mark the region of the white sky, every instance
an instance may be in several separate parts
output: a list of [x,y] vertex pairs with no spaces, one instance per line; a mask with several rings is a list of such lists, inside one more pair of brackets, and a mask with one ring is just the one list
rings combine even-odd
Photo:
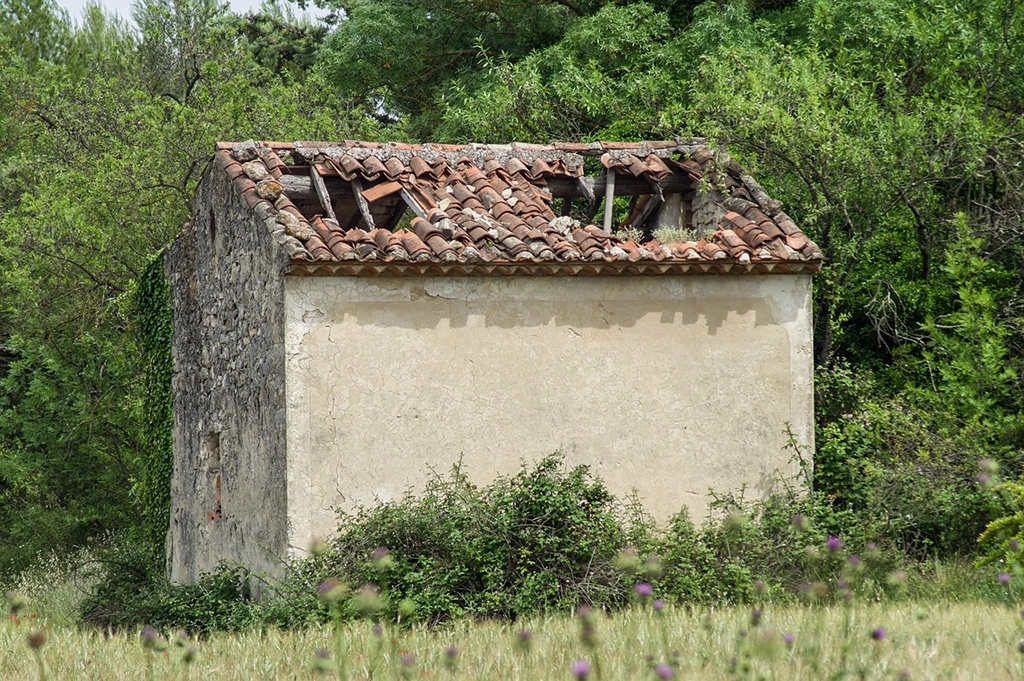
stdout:
[[[100,4],[110,13],[117,14],[130,21],[132,0],[100,0]],[[67,11],[73,21],[80,21],[87,0],[57,0],[57,4]],[[240,13],[259,10],[260,0],[230,0],[230,5],[233,11]],[[324,12],[319,12],[314,8],[306,12],[312,12],[314,16]],[[294,9],[297,16],[301,14],[296,5]]]

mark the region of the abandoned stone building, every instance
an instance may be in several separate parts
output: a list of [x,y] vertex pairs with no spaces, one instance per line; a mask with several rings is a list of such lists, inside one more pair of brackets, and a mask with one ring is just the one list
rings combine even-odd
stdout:
[[560,450],[568,465],[587,464],[618,495],[635,491],[648,510],[662,522],[684,506],[698,519],[706,513],[709,489],[764,494],[775,476],[794,474],[787,432],[812,451],[811,275],[821,267],[821,252],[739,164],[695,139],[666,142],[467,146],[347,143],[248,143],[218,145],[195,196],[193,218],[164,254],[174,305],[174,467],[167,567],[174,581],[192,581],[224,559],[271,572],[334,529],[338,512],[398,497],[460,461],[471,480],[481,483]]

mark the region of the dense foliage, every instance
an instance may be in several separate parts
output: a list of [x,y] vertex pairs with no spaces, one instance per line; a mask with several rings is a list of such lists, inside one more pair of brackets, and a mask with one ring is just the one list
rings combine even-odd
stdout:
[[[814,289],[817,420],[814,478],[816,513],[890,542],[902,555],[920,558],[973,554],[985,524],[1020,507],[1014,493],[991,495],[978,476],[1020,477],[1024,464],[1024,10],[1016,0],[653,0],[649,2],[566,0],[489,3],[472,0],[317,0],[327,16],[305,20],[271,3],[253,15],[238,17],[213,0],[138,0],[129,23],[92,6],[75,22],[46,0],[0,0],[0,262],[0,572],[24,568],[39,551],[79,546],[109,531],[147,545],[147,572],[159,571],[162,481],[153,473],[167,442],[155,419],[166,402],[158,382],[160,357],[152,346],[154,282],[144,269],[189,217],[191,196],[216,140],[388,138],[444,142],[705,136],[748,166],[822,248],[827,260]],[[555,604],[565,596],[545,576],[535,583],[505,583],[508,597]],[[368,519],[397,550],[407,507],[396,505]],[[480,500],[498,524],[515,518],[516,498]],[[457,560],[423,544],[431,565]],[[511,612],[520,606],[504,601],[486,612]],[[486,561],[472,580],[497,575]],[[437,611],[480,610],[466,603]],[[454,506],[461,513],[484,513],[484,508]],[[407,581],[420,563],[403,564]]]
[[[660,599],[675,603],[723,604],[761,602],[831,601],[844,596],[837,580],[848,579],[859,596],[876,602],[943,594],[949,585],[936,578],[931,563],[916,561],[906,551],[905,527],[884,522],[882,506],[873,506],[862,513],[835,510],[827,497],[779,481],[775,494],[760,501],[727,494],[714,501],[716,513],[698,528],[683,510],[661,529],[635,505],[615,498],[586,467],[567,468],[557,454],[512,476],[499,478],[481,489],[469,483],[458,468],[430,480],[424,492],[341,517],[338,535],[292,565],[281,579],[252,574],[227,564],[194,585],[174,586],[147,568],[149,558],[141,546],[114,541],[99,553],[103,569],[97,590],[83,603],[83,620],[102,629],[129,629],[146,622],[168,632],[182,628],[194,633],[262,627],[292,627],[331,620],[346,621],[362,617],[401,624],[443,622],[462,617],[508,621],[587,606],[613,610],[643,597],[635,585],[650,584]],[[999,599],[1006,595],[994,572],[974,571],[967,565],[960,568],[962,582],[949,589],[954,597]],[[994,499],[997,492],[987,488],[982,493]],[[261,599],[252,599],[254,587],[261,591]]]

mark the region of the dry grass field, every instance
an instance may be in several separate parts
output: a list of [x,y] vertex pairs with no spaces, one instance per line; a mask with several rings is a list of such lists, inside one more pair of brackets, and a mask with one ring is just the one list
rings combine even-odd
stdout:
[[[385,629],[375,632],[372,623],[347,624],[336,633],[328,626],[300,631],[268,631],[216,636],[200,641],[157,640],[147,649],[139,633],[107,636],[29,614],[0,624],[0,678],[100,679],[308,679],[323,673],[327,678],[578,679],[574,664],[584,659],[590,667],[588,679],[899,679],[1024,679],[1024,658],[1017,645],[1024,636],[1024,622],[1016,609],[991,603],[955,604],[909,602],[894,604],[855,604],[848,606],[789,606],[765,609],[756,627],[751,620],[751,608],[691,608],[666,606],[661,612],[638,606],[610,617],[594,617],[596,636],[588,646],[581,639],[581,620],[573,615],[555,616],[519,624],[460,622],[438,628]],[[47,635],[37,658],[26,639],[40,629]],[[339,660],[338,645],[345,649],[345,670],[332,668]],[[524,628],[530,635],[526,645],[520,641]],[[190,647],[195,660],[184,661]]]

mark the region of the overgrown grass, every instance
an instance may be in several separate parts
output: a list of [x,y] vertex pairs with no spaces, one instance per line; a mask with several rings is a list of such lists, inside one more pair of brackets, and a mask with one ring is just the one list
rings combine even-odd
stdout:
[[[1016,679],[1024,674],[1018,642],[1024,635],[1018,610],[994,603],[905,603],[767,607],[756,627],[751,624],[751,607],[667,607],[660,612],[636,606],[597,620],[597,641],[593,649],[581,642],[579,619],[569,613],[515,623],[475,622],[462,619],[440,627],[384,628],[380,636],[367,621],[346,624],[340,632],[348,643],[348,678],[377,678],[525,679],[571,679],[573,661],[599,659],[603,679],[656,679],[655,664],[669,664],[674,679],[818,679],[846,677],[876,679]],[[47,628],[48,640],[41,649],[50,678],[117,679],[161,678],[172,679],[303,679],[312,677],[318,649],[332,649],[331,627],[317,626],[291,632],[272,630],[214,635],[205,640],[159,650],[144,648],[137,631],[106,636],[96,631],[57,626]],[[0,626],[0,678],[30,679],[38,676],[38,666],[25,640],[39,622],[9,620]],[[189,665],[182,660],[188,645],[196,648],[195,660]],[[523,628],[532,633],[528,649],[519,643]],[[886,631],[881,641],[871,637],[880,626]],[[448,653],[452,645],[458,650],[453,660]]]

